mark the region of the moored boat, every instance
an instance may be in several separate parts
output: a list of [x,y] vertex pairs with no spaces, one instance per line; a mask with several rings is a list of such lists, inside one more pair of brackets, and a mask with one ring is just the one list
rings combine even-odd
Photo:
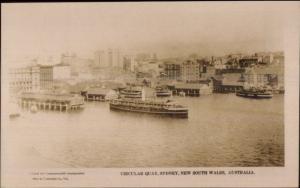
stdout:
[[18,106],[16,105],[18,104],[10,104],[9,107],[9,118],[12,119],[19,117],[20,117],[21,113]]
[[155,91],[156,97],[169,97],[173,94],[172,93],[170,90],[162,88],[163,87],[159,87],[155,88]]
[[268,91],[264,89],[255,88],[251,88],[249,89],[244,89],[240,91],[237,92],[236,95],[242,97],[250,98],[261,99],[268,99],[273,97],[273,96],[272,92]]
[[11,113],[10,115],[9,113],[9,118],[11,118],[12,119],[20,116],[20,113]]
[[178,104],[173,101],[170,100],[164,101],[146,100],[134,99],[115,99],[110,101],[110,109],[113,110],[117,110],[130,112],[143,113],[161,115],[174,117],[183,118],[188,118],[188,108],[184,106]]

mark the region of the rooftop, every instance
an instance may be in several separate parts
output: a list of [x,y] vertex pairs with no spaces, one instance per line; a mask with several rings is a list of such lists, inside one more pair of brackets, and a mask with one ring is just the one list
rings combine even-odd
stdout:
[[47,93],[22,93],[21,98],[31,99],[44,100],[49,100],[64,101],[68,101],[72,100],[72,99],[77,97],[77,96],[70,94],[63,94]]

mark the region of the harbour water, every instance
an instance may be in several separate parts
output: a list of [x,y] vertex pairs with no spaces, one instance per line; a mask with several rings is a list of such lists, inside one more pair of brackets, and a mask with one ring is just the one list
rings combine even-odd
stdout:
[[83,110],[76,112],[40,111],[31,114],[28,110],[23,110],[20,117],[8,120],[2,127],[2,134],[6,142],[1,144],[6,167],[12,166],[27,167],[40,167],[44,168],[55,167],[71,167],[90,168],[113,167],[189,167],[193,166],[204,167],[226,167],[239,166],[243,167],[254,166],[284,166],[284,95],[276,95],[271,99],[256,100],[238,97],[233,94],[215,94],[199,97],[174,97],[178,102],[189,107],[189,119],[176,119],[168,117],[161,117],[124,112],[110,111],[108,102],[87,102]]

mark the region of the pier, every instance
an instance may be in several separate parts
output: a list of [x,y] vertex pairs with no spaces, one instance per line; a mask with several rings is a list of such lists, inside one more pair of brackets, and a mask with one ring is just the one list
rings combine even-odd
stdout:
[[22,93],[22,94],[19,100],[19,105],[23,107],[28,107],[35,106],[40,110],[57,110],[62,111],[77,110],[81,108],[84,104],[84,98],[81,96],[69,94],[53,94],[33,93]]
[[91,88],[86,91],[82,92],[81,91],[81,95],[85,97],[83,98],[87,101],[107,101],[107,95],[109,95],[109,93],[113,90],[106,88]]

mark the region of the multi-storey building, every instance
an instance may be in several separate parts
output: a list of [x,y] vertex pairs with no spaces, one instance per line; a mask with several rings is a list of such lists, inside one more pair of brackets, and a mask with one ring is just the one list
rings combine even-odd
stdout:
[[40,90],[44,91],[48,91],[52,89],[53,87],[53,66],[39,66],[40,70]]
[[10,93],[28,92],[50,91],[53,87],[53,67],[51,66],[39,65],[29,67],[12,69],[9,73],[10,75]]
[[136,69],[136,62],[134,56],[128,55],[127,55],[123,57],[123,70],[128,71],[126,72],[133,71]]
[[31,67],[24,67],[26,68],[21,68],[13,69],[9,70],[9,74],[10,80],[9,84],[10,92],[13,93],[23,92],[27,92],[32,90],[32,72]]
[[170,80],[180,80],[181,78],[181,65],[177,62],[164,62],[163,67],[164,67],[163,74],[160,75],[165,79]]
[[186,81],[187,82],[195,81],[199,80],[200,76],[200,64],[196,61],[188,60],[184,62],[183,63],[181,66],[181,74],[182,80]]
[[107,51],[101,50],[103,51],[96,51],[94,54],[94,66],[97,67],[102,68],[113,67],[117,67],[121,68],[123,67],[123,63],[120,50],[118,49],[108,49]]
[[196,60],[194,61],[190,60],[186,60],[181,66],[181,79],[187,82],[198,82],[199,80],[208,79],[215,74],[215,68],[212,66],[210,66],[208,61],[202,60]]
[[245,84],[251,86],[260,87],[269,86],[273,88],[284,88],[284,82],[283,77],[284,79],[283,67],[275,66],[271,66],[271,67],[247,69],[244,75],[243,75],[245,79]]

